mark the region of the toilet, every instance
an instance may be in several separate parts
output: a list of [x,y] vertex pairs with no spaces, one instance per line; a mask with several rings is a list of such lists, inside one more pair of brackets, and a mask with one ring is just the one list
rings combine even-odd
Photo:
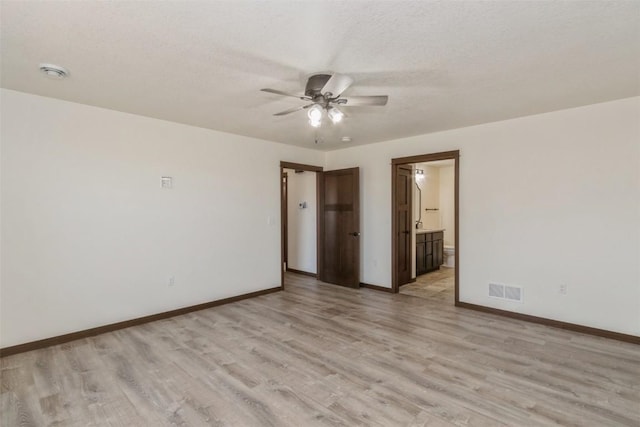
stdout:
[[454,268],[455,266],[455,246],[445,245],[444,244],[443,249],[444,262],[442,266],[448,268]]

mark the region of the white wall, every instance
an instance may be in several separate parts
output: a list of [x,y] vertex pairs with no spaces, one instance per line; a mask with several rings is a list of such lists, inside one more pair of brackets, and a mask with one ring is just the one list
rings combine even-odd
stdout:
[[[291,169],[284,169],[288,176],[288,259],[288,268],[316,274],[317,272],[317,226],[316,173],[307,171],[298,173]],[[305,202],[307,207],[303,209],[299,208],[299,204]]]
[[440,227],[445,229],[443,234],[444,240],[444,245],[455,246],[455,173],[454,166],[438,167],[439,177],[439,209]]
[[[0,346],[4,347],[272,287],[280,286],[280,227],[279,164],[281,160],[321,165],[324,153],[12,91],[2,89],[1,124],[2,241],[1,258]],[[160,177],[167,174],[175,179],[173,190],[160,189]],[[168,287],[169,277],[175,276],[175,286]]]
[[[324,153],[67,102],[2,89],[1,93],[1,202],[0,346],[4,347],[279,285],[280,243],[279,160],[323,165]],[[390,158],[460,149],[460,211],[461,301],[475,303],[640,336],[640,97],[326,153],[326,169],[361,166],[361,281],[388,287],[391,282],[391,251]],[[489,281],[525,286],[525,304],[519,305],[487,298],[485,289]],[[160,190],[160,176],[174,176],[174,190]],[[560,283],[569,285],[566,297],[557,292]],[[167,286],[170,277],[175,275],[175,286]]]
[[[423,178],[418,183],[422,191],[421,204],[419,208],[421,211],[423,225],[422,229],[437,229],[441,227],[440,220],[440,212],[431,210],[427,211],[426,209],[439,209],[440,196],[439,195],[440,188],[439,175],[439,168],[430,166],[426,163],[419,163],[416,168],[424,170]],[[418,199],[416,195],[415,205],[418,205]]]
[[[460,149],[460,248],[460,297],[462,301],[630,334],[640,335],[640,100],[636,97],[611,102],[336,151],[327,153],[327,169],[359,166],[361,171],[362,252],[361,281],[391,287],[391,177],[390,158]],[[487,285],[489,281],[524,286],[524,304],[501,301],[487,297]],[[568,284],[568,295],[559,295],[559,284]]]

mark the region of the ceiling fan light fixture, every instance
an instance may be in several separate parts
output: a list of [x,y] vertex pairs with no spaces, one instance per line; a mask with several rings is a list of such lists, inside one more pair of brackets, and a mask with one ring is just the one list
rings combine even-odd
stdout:
[[323,115],[323,109],[321,105],[315,104],[308,110],[309,124],[313,127],[319,127],[321,124],[322,119]]
[[344,117],[344,113],[337,108],[335,107],[331,107],[328,111],[328,116],[331,121],[335,124],[341,122]]
[[312,121],[317,121],[317,122],[321,121],[323,113],[323,109],[320,105],[316,104],[315,105],[308,109],[308,116],[311,122]]

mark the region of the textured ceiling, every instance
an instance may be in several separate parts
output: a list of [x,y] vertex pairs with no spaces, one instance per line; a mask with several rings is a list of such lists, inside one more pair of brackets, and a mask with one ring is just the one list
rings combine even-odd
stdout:
[[[379,1],[236,1],[194,2],[79,2],[1,1],[1,87],[295,145],[328,150],[561,109],[638,95],[640,91],[640,1],[479,2]],[[307,76],[320,70],[349,74],[356,82],[344,95],[390,95],[387,107],[349,108],[347,120],[336,126],[326,123],[317,131],[308,125],[304,111],[276,118],[272,114],[303,102],[258,91],[264,87],[301,93]],[[72,74],[67,80],[57,81],[42,77],[37,68],[42,61],[66,66]],[[352,136],[353,142],[340,143],[341,136]]]

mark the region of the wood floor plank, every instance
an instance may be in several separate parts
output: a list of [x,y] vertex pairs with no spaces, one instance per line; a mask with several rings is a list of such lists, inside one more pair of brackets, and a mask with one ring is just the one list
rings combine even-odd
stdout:
[[2,358],[0,365],[1,426],[59,425],[70,426],[351,426],[355,425],[378,426],[640,426],[640,346],[453,307],[448,271],[403,287],[402,294],[389,294],[367,289],[351,289],[324,284],[307,276],[287,274],[285,291],[109,333],[57,346]]

